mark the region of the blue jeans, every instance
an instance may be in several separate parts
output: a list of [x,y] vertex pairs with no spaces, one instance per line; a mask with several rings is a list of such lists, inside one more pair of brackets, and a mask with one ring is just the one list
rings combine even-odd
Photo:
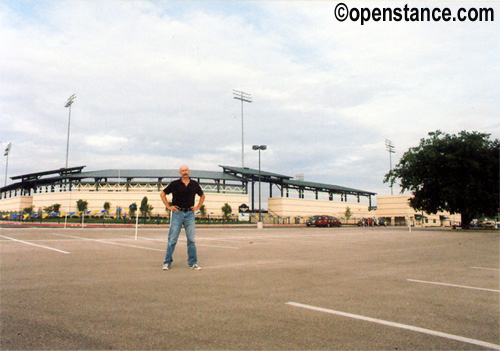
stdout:
[[172,212],[171,222],[170,224],[167,250],[164,264],[171,264],[173,260],[172,258],[182,226],[184,225],[187,241],[188,265],[191,266],[197,264],[197,255],[195,243],[195,217],[193,211],[179,211],[177,212]]

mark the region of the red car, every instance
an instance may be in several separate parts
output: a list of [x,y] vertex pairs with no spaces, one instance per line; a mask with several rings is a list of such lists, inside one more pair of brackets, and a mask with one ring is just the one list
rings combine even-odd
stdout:
[[335,217],[329,216],[317,216],[317,217],[314,222],[313,225],[317,227],[341,227],[341,223],[340,220]]

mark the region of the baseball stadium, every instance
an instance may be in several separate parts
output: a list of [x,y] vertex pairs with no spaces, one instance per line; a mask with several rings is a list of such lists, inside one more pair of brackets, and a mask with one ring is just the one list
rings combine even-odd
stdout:
[[[192,170],[191,177],[197,181],[207,195],[205,203],[205,214],[214,218],[223,216],[222,207],[227,203],[231,209],[231,217],[246,221],[258,221],[256,214],[261,209],[261,218],[264,223],[298,224],[306,222],[309,217],[317,215],[326,215],[338,217],[343,224],[355,224],[368,218],[383,219],[386,225],[406,225],[449,226],[459,221],[459,217],[443,213],[432,215],[416,212],[408,206],[408,195],[384,196],[376,196],[377,206],[372,206],[373,198],[377,193],[342,186],[295,179],[290,176],[263,170],[222,165],[220,171]],[[89,216],[102,216],[106,211],[110,217],[127,216],[131,205],[140,203],[146,197],[151,209],[149,216],[164,217],[168,214],[158,194],[172,181],[180,177],[177,169],[116,169],[85,171],[85,166],[79,166],[26,174],[11,177],[12,183],[0,188],[0,211],[3,219],[16,219],[27,208],[32,208],[35,216],[73,216],[78,215],[77,200],[87,201],[88,206],[85,214]],[[59,203],[60,211],[56,213],[42,213],[47,208]],[[259,201],[259,187],[264,188],[266,208],[262,208],[262,201]],[[107,202],[110,210],[105,211],[102,206]]]

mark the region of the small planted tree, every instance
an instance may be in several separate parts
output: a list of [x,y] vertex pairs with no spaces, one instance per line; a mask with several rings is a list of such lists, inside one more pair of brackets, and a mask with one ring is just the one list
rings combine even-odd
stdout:
[[232,210],[231,206],[227,203],[225,203],[223,207],[221,209],[223,213],[224,217],[224,219],[228,219],[230,216],[232,212]]
[[106,216],[109,216],[109,211],[111,206],[110,202],[106,202],[108,201],[104,202],[103,207]]
[[23,212],[25,214],[31,214],[33,212],[34,206],[30,206],[25,208],[24,207]]
[[129,207],[129,215],[130,217],[134,217],[137,210],[137,205],[136,203],[132,203]]
[[83,226],[85,216],[85,212],[88,208],[88,202],[80,199],[80,200],[77,201],[77,208],[80,213],[81,211],[82,225]]
[[148,198],[146,197],[144,197],[141,202],[140,210],[141,214],[141,216],[145,217],[147,216],[151,216],[151,213],[154,207],[152,205],[148,204]]
[[54,204],[52,205],[53,211],[53,212],[58,213],[60,212],[61,204]]
[[347,206],[344,214],[347,221],[349,221],[349,220],[352,216],[352,212],[349,206]]
[[200,207],[200,211],[202,218],[205,218],[207,213],[205,205],[203,205]]
[[76,202],[77,204],[77,208],[79,212],[82,212],[82,215],[88,208],[88,202],[84,200],[80,199]]

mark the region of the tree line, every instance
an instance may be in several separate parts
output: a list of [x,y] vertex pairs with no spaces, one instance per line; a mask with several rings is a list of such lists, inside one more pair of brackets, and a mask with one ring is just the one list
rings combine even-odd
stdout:
[[[145,196],[142,200],[139,208],[140,216],[143,217],[151,217],[154,207],[148,203],[148,198]],[[76,201],[77,212],[81,213],[85,213],[88,209],[88,201],[80,199]],[[54,204],[43,208],[45,209],[42,210],[48,214],[53,213],[60,213],[61,204]],[[232,213],[232,208],[227,202],[221,208],[223,215],[226,219],[230,217]],[[130,204],[128,208],[129,212],[129,217],[135,217],[138,207],[136,202]],[[111,203],[106,201],[103,205],[104,216],[109,216],[110,214]],[[206,217],[207,213],[205,205],[201,205],[200,212],[202,219]],[[34,210],[34,206],[30,206],[23,209],[23,213],[27,214],[31,214]],[[118,208],[117,211],[121,213],[121,208]]]

